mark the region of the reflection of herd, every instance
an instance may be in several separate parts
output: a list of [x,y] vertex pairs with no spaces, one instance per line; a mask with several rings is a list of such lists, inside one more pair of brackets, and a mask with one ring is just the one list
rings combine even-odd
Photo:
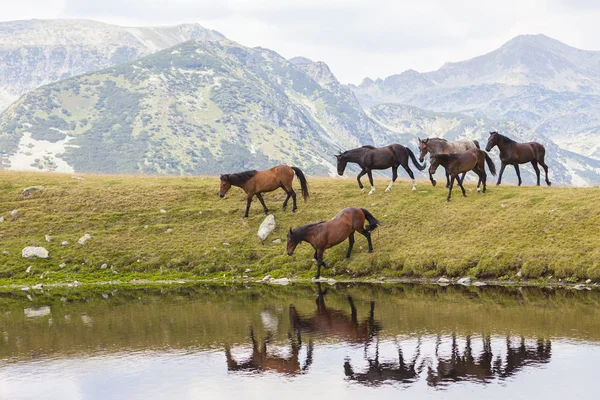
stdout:
[[[516,342],[509,337],[505,338],[505,351],[494,355],[490,335],[483,335],[482,340],[482,350],[473,351],[473,341],[470,335],[460,340],[454,332],[450,337],[448,343],[438,333],[434,355],[430,357],[422,357],[422,342],[419,336],[412,357],[406,357],[399,344],[393,361],[380,361],[380,352],[378,334],[381,330],[381,325],[376,321],[374,313],[374,302],[370,302],[370,311],[368,316],[362,320],[358,319],[356,307],[351,297],[347,297],[351,313],[327,307],[324,298],[326,291],[322,291],[318,283],[318,295],[315,312],[309,316],[300,316],[293,305],[289,306],[290,329],[288,333],[290,350],[287,355],[276,355],[268,351],[267,346],[272,338],[270,334],[259,343],[251,327],[252,354],[243,361],[235,360],[228,345],[225,349],[228,371],[265,372],[273,372],[291,376],[307,373],[313,361],[315,347],[312,337],[319,336],[336,339],[349,344],[361,344],[365,346],[364,356],[369,365],[365,368],[355,368],[348,357],[342,366],[347,379],[364,385],[373,386],[388,383],[411,384],[424,376],[429,386],[442,387],[452,382],[467,381],[486,383],[496,379],[506,379],[516,374],[525,367],[549,363],[551,356],[551,345],[550,340],[539,338],[533,346],[522,337]],[[311,337],[308,341],[305,359],[301,360],[302,335]],[[375,357],[368,357],[367,349],[371,343],[375,343]],[[440,351],[440,346],[450,344],[450,353]]]

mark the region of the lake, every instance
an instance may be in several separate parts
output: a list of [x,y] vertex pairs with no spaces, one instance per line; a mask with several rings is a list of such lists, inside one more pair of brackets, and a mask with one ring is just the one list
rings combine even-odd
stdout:
[[597,364],[600,359],[600,292],[559,288],[475,287],[397,284],[341,284],[243,285],[172,285],[126,288],[115,286],[60,288],[0,293],[0,399],[234,399],[305,399],[309,396],[324,396],[328,399],[402,398],[419,399],[439,398],[534,399],[596,399],[600,394]]

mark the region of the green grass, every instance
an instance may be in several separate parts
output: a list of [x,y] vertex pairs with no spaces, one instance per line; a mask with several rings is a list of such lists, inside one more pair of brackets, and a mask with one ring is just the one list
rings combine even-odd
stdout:
[[[373,235],[374,254],[367,254],[365,239],[359,235],[351,259],[344,261],[347,243],[325,251],[325,259],[332,267],[323,271],[324,276],[337,278],[471,276],[481,279],[516,279],[519,271],[522,279],[559,280],[574,282],[589,279],[600,281],[600,238],[597,232],[600,222],[600,188],[581,188],[492,186],[485,195],[477,195],[473,184],[467,184],[468,198],[462,198],[456,190],[452,202],[445,203],[446,189],[419,181],[417,192],[412,192],[407,181],[398,181],[391,193],[383,193],[388,180],[376,181],[377,192],[372,196],[360,193],[354,179],[308,178],[311,197],[306,203],[299,199],[297,214],[280,211],[285,195],[281,190],[264,196],[277,221],[277,227],[263,245],[255,234],[264,217],[258,201],[253,202],[249,218],[242,218],[246,198],[240,189],[232,188],[225,199],[218,198],[218,179],[205,177],[85,176],[85,180],[74,180],[70,175],[0,171],[0,215],[6,218],[0,225],[0,283],[16,283],[147,279],[194,279],[217,278],[221,280],[261,277],[267,273],[275,277],[310,278],[315,272],[311,246],[303,242],[291,258],[285,253],[285,241],[288,228],[332,217],[341,209],[348,206],[365,207],[384,223]],[[42,245],[50,251],[50,259],[24,259],[20,251],[28,245]],[[22,189],[43,184],[45,189],[23,198]],[[93,238],[83,246],[76,241],[88,232]],[[20,210],[16,217],[9,216],[12,209]],[[51,235],[51,243],[46,243],[44,235]],[[110,268],[100,269],[105,262]]]

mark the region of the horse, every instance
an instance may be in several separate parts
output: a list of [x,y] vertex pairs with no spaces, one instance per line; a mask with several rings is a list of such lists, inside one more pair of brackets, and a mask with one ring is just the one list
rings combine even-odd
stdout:
[[538,165],[541,165],[545,172],[545,180],[548,186],[551,186],[548,176],[548,168],[544,161],[545,153],[545,148],[542,144],[535,142],[519,143],[495,131],[490,133],[485,151],[491,151],[494,146],[498,146],[500,153],[501,166],[498,178],[497,185],[501,184],[502,177],[504,170],[507,165],[513,165],[515,169],[518,179],[518,186],[521,186],[522,180],[520,175],[519,164],[531,163],[536,173],[537,179],[537,186],[540,186],[540,171]]
[[[418,145],[420,153],[419,158],[419,162],[424,162],[424,157],[429,152],[430,156],[438,154],[457,154],[462,153],[473,148],[480,148],[479,142],[475,140],[462,139],[460,140],[450,142],[442,138],[427,138],[422,140],[418,137]],[[450,176],[446,170],[446,177],[447,179],[446,188],[450,187]],[[462,182],[466,173],[463,173],[461,180]],[[431,174],[429,179],[432,179]]]
[[261,171],[253,170],[230,174],[225,174],[220,176],[220,197],[224,198],[231,186],[236,186],[241,188],[247,193],[247,203],[244,217],[248,217],[250,207],[253,197],[256,195],[263,207],[265,215],[268,214],[268,209],[265,204],[261,193],[270,192],[275,190],[281,188],[286,192],[287,196],[283,204],[283,209],[285,212],[290,196],[293,200],[293,205],[292,212],[297,211],[296,194],[292,186],[292,181],[295,174],[300,182],[304,200],[306,201],[309,196],[307,182],[304,173],[298,168],[285,165],[279,165],[268,170]]
[[425,166],[418,163],[414,154],[410,149],[399,144],[394,144],[379,148],[368,145],[363,146],[359,148],[349,150],[337,155],[337,173],[342,176],[348,162],[352,163],[356,163],[360,166],[361,170],[357,177],[359,187],[364,193],[364,187],[361,181],[361,177],[367,173],[371,187],[371,189],[368,194],[372,195],[375,191],[372,174],[372,170],[382,170],[392,168],[392,179],[384,192],[389,192],[398,176],[397,172],[398,166],[402,166],[411,178],[413,186],[412,190],[416,190],[416,182],[412,171],[409,166],[408,162],[409,156],[419,171],[425,170]]
[[483,194],[486,190],[486,183],[487,175],[485,171],[485,161],[494,177],[496,173],[495,165],[487,153],[477,148],[473,148],[461,154],[438,154],[430,157],[431,165],[429,171],[432,185],[435,186],[436,182],[433,176],[439,165],[444,166],[451,177],[447,201],[450,201],[454,180],[456,179],[462,191],[463,197],[466,197],[466,192],[463,186],[462,181],[458,179],[458,174],[470,171],[475,172],[479,177],[477,188],[477,193],[480,194],[480,184],[483,184]]
[[[329,221],[322,221],[301,226],[294,229],[290,228],[287,237],[287,253],[289,256],[293,255],[295,248],[300,242],[305,241],[311,244],[315,250],[314,257],[317,261],[317,272],[314,279],[320,278],[321,266],[329,267],[323,260],[324,251],[342,242],[347,238],[349,239],[349,247],[345,257],[349,259],[354,243],[354,233],[355,231],[365,236],[368,242],[368,251],[370,254],[373,250],[370,232],[377,228],[381,224],[370,212],[363,208],[345,208]],[[365,228],[365,220],[369,222]]]

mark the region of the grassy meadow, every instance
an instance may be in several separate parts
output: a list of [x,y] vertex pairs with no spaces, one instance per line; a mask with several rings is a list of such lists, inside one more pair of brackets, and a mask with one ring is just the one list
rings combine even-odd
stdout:
[[[471,276],[480,279],[558,281],[575,282],[587,280],[600,281],[600,188],[490,186],[486,195],[476,195],[474,183],[466,183],[467,198],[460,198],[460,189],[455,189],[451,203],[445,203],[447,189],[420,181],[416,192],[406,180],[398,180],[391,193],[384,193],[388,180],[376,180],[377,192],[371,196],[359,192],[355,179],[308,178],[311,198],[305,203],[298,194],[298,211],[294,214],[280,210],[286,194],[282,191],[265,194],[264,199],[276,218],[277,227],[263,244],[255,234],[264,217],[259,201],[254,201],[248,218],[244,218],[245,196],[240,188],[232,188],[224,200],[218,197],[219,180],[214,177],[158,177],[77,175],[85,179],[75,179],[70,175],[0,171],[0,244],[0,283],[81,282],[142,279],[204,279],[233,280],[262,278],[266,274],[276,277],[311,278],[316,270],[312,247],[306,243],[300,244],[291,258],[284,252],[288,228],[333,217],[342,207],[353,206],[366,208],[384,223],[373,235],[374,254],[367,254],[365,238],[358,234],[351,260],[344,260],[347,242],[324,253],[331,268],[322,270],[322,276],[339,279],[366,278],[422,278]],[[49,252],[48,259],[27,259],[20,256],[24,246],[44,246]],[[23,189],[41,184],[44,188],[24,197]],[[93,237],[81,246],[77,240],[87,233]],[[299,194],[299,184],[295,179],[294,186]]]

